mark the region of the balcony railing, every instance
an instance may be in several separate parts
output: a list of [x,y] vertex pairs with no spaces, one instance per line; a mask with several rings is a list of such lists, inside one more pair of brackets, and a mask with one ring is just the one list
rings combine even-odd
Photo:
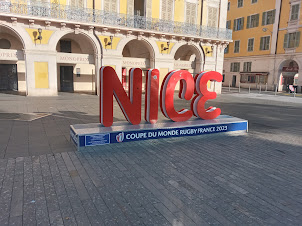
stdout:
[[61,20],[80,22],[110,26],[123,27],[147,30],[158,32],[188,35],[198,36],[202,38],[228,40],[232,40],[232,32],[230,29],[210,27],[165,20],[145,17],[141,16],[124,14],[86,8],[80,8],[67,5],[62,5],[54,3],[46,3],[42,2],[21,0],[14,2],[10,2],[6,0],[0,0],[0,13],[15,14]]

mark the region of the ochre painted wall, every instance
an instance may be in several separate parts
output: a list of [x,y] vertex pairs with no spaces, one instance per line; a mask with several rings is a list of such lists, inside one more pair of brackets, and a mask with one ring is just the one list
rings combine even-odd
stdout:
[[34,62],[35,76],[35,88],[49,88],[48,73],[48,62]]
[[120,0],[119,5],[120,3],[120,13],[125,14],[127,14],[127,0]]
[[38,44],[48,44],[48,42],[50,38],[54,31],[48,30],[46,30],[42,29],[42,33],[41,34],[42,38],[41,43],[39,42],[41,41],[37,39],[38,35],[39,35],[38,30],[39,29],[26,28],[27,33],[28,33],[31,38],[33,42],[34,43]]
[[[231,20],[231,29],[233,29],[234,23],[234,19],[244,17],[244,25],[243,30],[237,31],[233,31],[233,43],[229,43],[229,53],[225,54],[225,58],[233,57],[248,56],[261,55],[265,55],[270,54],[270,50],[266,50],[264,51],[260,50],[260,43],[261,37],[267,36],[271,36],[271,31],[273,31],[273,25],[262,26],[262,14],[263,12],[275,9],[275,0],[260,0],[256,3],[252,4],[250,0],[245,0],[242,8],[237,8],[237,0],[230,0],[231,4],[230,9],[228,12],[227,20]],[[247,21],[247,16],[248,16],[259,13],[259,26],[254,28],[246,29]],[[247,51],[248,45],[248,38],[254,38],[254,51],[250,52]],[[240,40],[240,49],[239,53],[234,53],[234,46],[235,40]],[[264,27],[268,29],[268,31],[264,32],[262,30]],[[272,42],[272,36],[269,41]]]
[[180,1],[175,1],[174,4],[174,20],[178,22],[184,22],[185,18],[184,11],[185,13],[185,1],[183,0],[178,0]]
[[152,0],[152,18],[160,18],[160,0]]
[[113,37],[112,41],[112,45],[107,45],[110,41],[110,36],[98,36],[101,42],[104,49],[113,49],[115,50],[121,38],[117,37]]
[[157,41],[156,42],[156,43],[158,47],[160,53],[164,54],[168,54],[170,53],[172,48],[175,44],[176,43],[171,43],[170,41],[169,49],[165,50],[162,49],[166,47],[167,47],[167,42]]

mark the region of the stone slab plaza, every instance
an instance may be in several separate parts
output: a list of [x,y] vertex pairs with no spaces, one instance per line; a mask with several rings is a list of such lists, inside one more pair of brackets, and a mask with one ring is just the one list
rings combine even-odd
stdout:
[[[209,104],[222,108],[222,113],[249,120],[249,133],[241,135],[214,134],[199,136],[142,141],[93,147],[84,152],[77,152],[70,140],[69,125],[98,122],[98,96],[63,93],[56,97],[28,97],[4,94],[0,94],[0,214],[0,225],[301,225],[302,219],[302,164],[301,118],[302,99],[298,97],[276,96],[264,94],[252,94],[224,93]],[[124,121],[124,116],[115,104],[114,121]],[[183,102],[175,98],[176,108],[185,107]]]

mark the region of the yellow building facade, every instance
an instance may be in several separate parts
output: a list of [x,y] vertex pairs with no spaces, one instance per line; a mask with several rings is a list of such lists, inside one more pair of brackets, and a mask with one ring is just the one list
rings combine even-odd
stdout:
[[[30,95],[56,95],[60,92],[81,92],[98,94],[99,88],[99,67],[104,66],[112,66],[116,71],[126,90],[127,89],[129,68],[138,67],[145,71],[150,68],[156,68],[160,70],[161,81],[168,71],[179,69],[187,70],[193,74],[206,70],[214,70],[222,72],[223,66],[224,49],[231,40],[232,31],[225,28],[227,0],[84,0],[0,0],[0,91],[16,91]],[[213,83],[208,88],[220,92],[221,84]]]
[[296,89],[300,93],[302,84],[302,76],[299,77],[302,71],[302,45],[300,41],[301,26],[302,22],[301,0],[228,0],[228,12],[226,26],[233,30],[232,42],[225,50],[225,58],[223,74],[224,74],[224,86],[260,88],[269,90],[288,91]]

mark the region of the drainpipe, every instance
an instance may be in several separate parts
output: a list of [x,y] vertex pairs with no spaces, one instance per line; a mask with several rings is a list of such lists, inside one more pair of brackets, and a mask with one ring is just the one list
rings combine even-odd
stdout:
[[[275,83],[276,75],[275,77],[276,69],[276,58],[277,52],[278,42],[279,30],[280,24],[281,14],[282,4],[282,0],[281,0],[280,5],[279,14],[278,23],[277,34],[275,47],[274,60],[274,73],[273,81],[274,85]],[[279,90],[279,82],[277,78],[277,83],[276,85],[278,88]],[[274,86],[274,90],[276,89]],[[279,76],[276,77],[278,78]]]

